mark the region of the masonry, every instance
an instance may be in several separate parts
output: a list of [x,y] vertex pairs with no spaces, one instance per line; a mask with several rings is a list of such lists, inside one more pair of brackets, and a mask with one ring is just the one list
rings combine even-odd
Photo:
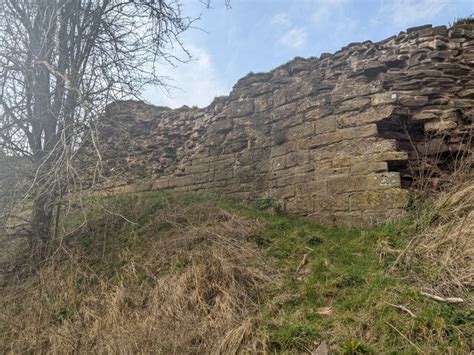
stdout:
[[250,74],[238,81],[228,96],[216,98],[208,107],[201,109],[184,107],[174,110],[134,101],[116,102],[108,107],[107,114],[100,122],[100,141],[106,175],[111,176],[115,189],[152,190],[173,189],[189,191],[214,191],[247,199],[269,198],[281,204],[286,211],[307,216],[321,223],[359,225],[379,222],[402,215],[409,199],[409,191],[416,187],[416,176],[424,176],[434,187],[448,177],[453,156],[472,153],[472,133],[474,110],[474,28],[467,26],[448,29],[429,25],[411,29],[379,42],[352,43],[333,54],[324,53],[318,58],[297,58],[267,73]]

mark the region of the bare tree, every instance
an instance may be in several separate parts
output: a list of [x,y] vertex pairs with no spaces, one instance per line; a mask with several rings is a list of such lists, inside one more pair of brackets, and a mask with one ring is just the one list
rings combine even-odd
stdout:
[[[46,245],[53,235],[55,214],[61,197],[75,188],[74,183],[79,174],[73,162],[79,148],[87,138],[94,142],[93,125],[107,104],[115,100],[138,96],[146,84],[162,85],[163,81],[157,72],[157,62],[163,60],[174,63],[190,57],[181,43],[181,34],[192,26],[194,19],[184,16],[180,0],[0,0],[0,147],[5,154],[21,156],[30,160],[34,168],[31,177],[30,197],[33,201],[32,218],[32,239],[36,245]],[[176,46],[184,50],[185,58],[178,58],[173,53]]]

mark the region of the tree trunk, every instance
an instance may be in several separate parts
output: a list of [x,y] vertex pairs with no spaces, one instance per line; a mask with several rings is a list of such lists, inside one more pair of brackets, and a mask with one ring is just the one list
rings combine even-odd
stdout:
[[31,246],[34,253],[40,258],[45,257],[53,234],[54,210],[51,197],[47,194],[43,194],[34,199],[32,210],[32,219],[31,223],[32,227],[32,235]]

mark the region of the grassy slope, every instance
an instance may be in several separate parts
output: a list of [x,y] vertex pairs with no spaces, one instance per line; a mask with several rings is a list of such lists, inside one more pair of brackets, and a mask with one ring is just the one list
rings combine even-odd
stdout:
[[[286,353],[313,351],[321,341],[326,340],[338,353],[468,353],[472,347],[474,314],[469,309],[435,302],[420,295],[420,288],[396,268],[392,268],[398,251],[404,248],[414,233],[409,220],[370,229],[360,230],[319,226],[305,219],[274,213],[265,200],[249,206],[213,195],[148,193],[122,196],[101,200],[101,204],[137,223],[122,226],[112,240],[97,238],[102,218],[96,218],[95,227],[78,239],[80,248],[89,256],[88,265],[99,278],[110,283],[120,282],[131,290],[139,288],[141,282],[155,282],[140,265],[149,249],[149,240],[175,228],[174,224],[159,219],[159,212],[166,209],[188,209],[193,225],[203,225],[214,217],[208,214],[202,204],[213,206],[254,221],[259,226],[250,243],[272,261],[272,265],[280,275],[259,306],[258,334],[264,334],[269,352]],[[57,322],[73,317],[79,300],[75,299],[56,311]],[[160,276],[183,272],[187,264],[187,260],[176,258]],[[130,280],[120,274],[131,260],[134,264],[134,272],[140,277]],[[68,221],[69,228],[79,223],[80,217]],[[414,318],[397,306],[402,305],[414,313]],[[90,216],[102,216],[97,210],[92,210]],[[8,326],[0,323],[0,330],[8,331]],[[66,264],[61,272],[68,273]]]

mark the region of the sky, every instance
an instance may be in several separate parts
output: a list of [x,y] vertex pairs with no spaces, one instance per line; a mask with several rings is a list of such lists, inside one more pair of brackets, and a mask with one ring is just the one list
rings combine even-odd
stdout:
[[189,16],[202,18],[195,24],[198,28],[188,30],[182,38],[184,45],[194,58],[190,62],[172,66],[163,64],[159,69],[161,76],[168,77],[169,93],[158,87],[150,87],[145,90],[143,98],[153,104],[175,108],[183,105],[204,107],[211,103],[214,97],[228,94],[237,80],[251,72],[265,72],[285,63],[297,56],[304,57],[318,56],[326,51],[331,53],[352,42],[361,42],[367,40],[378,41],[403,31],[410,27],[427,24],[448,26],[457,18],[474,15],[474,0],[231,0],[231,8],[225,7],[225,0],[212,0],[209,10],[200,0],[183,0],[183,11]]

